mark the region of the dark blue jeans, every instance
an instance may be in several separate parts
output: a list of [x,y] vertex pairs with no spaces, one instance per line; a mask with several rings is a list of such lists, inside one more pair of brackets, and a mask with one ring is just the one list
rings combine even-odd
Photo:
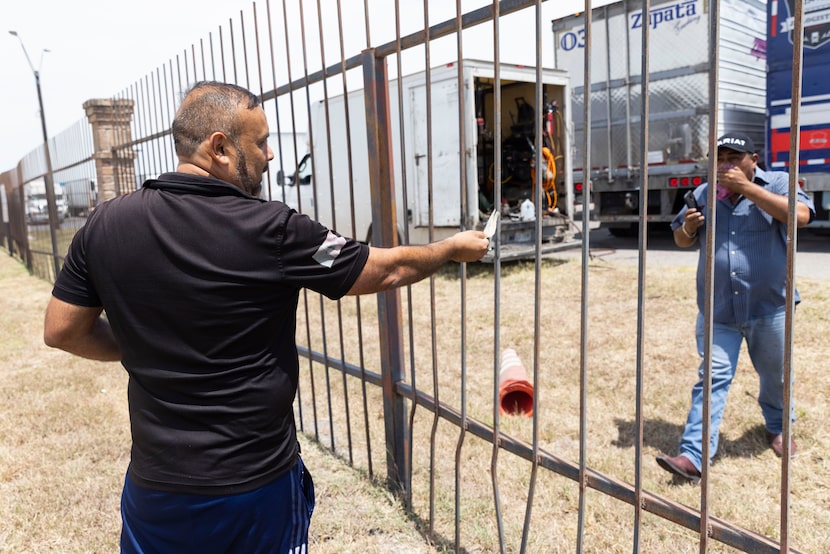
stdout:
[[121,502],[122,520],[121,553],[247,553],[303,554],[307,551],[308,529],[314,505],[314,489],[311,477],[299,458],[298,463],[289,472],[264,486],[249,492],[234,495],[214,496],[183,494],[156,491],[136,486],[128,475],[125,481]]

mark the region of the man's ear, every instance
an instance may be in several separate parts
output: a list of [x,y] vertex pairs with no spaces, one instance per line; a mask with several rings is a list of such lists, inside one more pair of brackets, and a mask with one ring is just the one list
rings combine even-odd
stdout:
[[208,138],[208,153],[211,158],[216,163],[223,166],[229,166],[231,163],[230,155],[232,152],[232,145],[225,134],[221,132],[215,132]]

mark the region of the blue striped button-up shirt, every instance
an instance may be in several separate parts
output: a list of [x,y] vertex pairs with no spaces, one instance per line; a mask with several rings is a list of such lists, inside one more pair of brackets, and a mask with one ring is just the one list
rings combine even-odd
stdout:
[[[743,324],[755,318],[774,313],[784,307],[786,290],[786,249],[787,225],[775,219],[747,198],[743,197],[733,206],[730,200],[718,200],[714,257],[714,288],[713,319],[720,323]],[[789,194],[788,174],[783,172],[768,172],[756,167],[754,182],[770,191],[785,196]],[[697,275],[697,301],[700,312],[704,310],[705,287],[706,233],[708,226],[705,221],[699,230],[700,240],[696,243],[700,252]],[[708,184],[703,184],[694,191],[698,205],[706,205]],[[815,212],[812,200],[799,188],[797,198],[811,209],[811,219]],[[685,206],[672,221],[671,227],[674,231],[685,221]],[[795,296],[796,304],[800,300],[797,290]],[[703,214],[708,217],[705,208]]]

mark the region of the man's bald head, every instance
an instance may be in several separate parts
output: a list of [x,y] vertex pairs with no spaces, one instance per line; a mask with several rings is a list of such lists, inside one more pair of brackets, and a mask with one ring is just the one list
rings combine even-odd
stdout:
[[188,90],[171,126],[176,152],[180,159],[188,159],[195,154],[199,146],[215,132],[220,132],[226,135],[229,140],[236,142],[242,129],[240,114],[240,108],[251,110],[260,106],[260,98],[242,87],[232,84],[209,81],[203,81],[195,84]]

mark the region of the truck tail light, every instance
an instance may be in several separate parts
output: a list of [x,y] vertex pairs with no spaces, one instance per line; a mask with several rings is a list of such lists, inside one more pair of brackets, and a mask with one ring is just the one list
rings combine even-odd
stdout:
[[672,188],[683,187],[696,187],[700,185],[703,181],[702,177],[698,176],[684,176],[682,177],[670,177],[668,181],[668,185]]

